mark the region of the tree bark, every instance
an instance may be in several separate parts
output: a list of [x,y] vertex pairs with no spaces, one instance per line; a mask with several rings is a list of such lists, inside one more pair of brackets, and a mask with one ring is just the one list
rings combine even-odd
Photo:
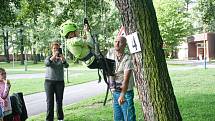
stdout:
[[[37,60],[36,48],[33,48],[33,64],[37,64],[38,63]],[[33,44],[33,46],[34,46],[34,45]]]
[[3,28],[3,33],[4,47],[4,51],[5,61],[8,63],[10,63],[9,55],[9,51],[8,38],[8,30],[5,31]]
[[115,3],[120,12],[122,16],[122,21],[125,28],[126,33],[130,34],[137,31],[142,51],[134,54],[132,54],[134,62],[136,82],[138,91],[139,97],[141,101],[145,121],[181,121],[182,119],[177,103],[169,75],[165,58],[164,52],[162,48],[163,43],[158,26],[157,21],[156,14],[153,5],[152,0],[115,0]]
[[24,42],[23,35],[23,31],[24,30],[20,29],[20,50],[21,56],[20,54],[21,58],[20,57],[21,61],[21,65],[24,65],[24,58],[25,60],[24,51]]

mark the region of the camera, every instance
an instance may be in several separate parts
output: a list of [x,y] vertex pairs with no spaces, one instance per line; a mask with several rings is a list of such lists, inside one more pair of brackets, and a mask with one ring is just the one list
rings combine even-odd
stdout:
[[62,48],[59,48],[58,51],[58,56],[59,58],[62,53]]
[[110,89],[113,91],[119,91],[120,93],[122,84],[123,83],[117,82],[114,80],[110,80]]

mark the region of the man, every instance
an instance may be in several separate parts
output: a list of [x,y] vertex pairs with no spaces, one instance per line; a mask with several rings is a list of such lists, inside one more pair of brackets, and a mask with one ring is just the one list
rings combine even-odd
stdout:
[[134,104],[133,100],[134,96],[133,87],[134,86],[133,71],[132,73],[133,68],[132,59],[130,55],[126,53],[125,52],[126,42],[126,38],[124,37],[118,37],[114,42],[114,50],[113,54],[112,59],[114,59],[116,63],[115,73],[115,77],[114,79],[110,79],[112,80],[111,85],[111,90],[113,95],[113,99],[114,117],[114,121],[136,121],[136,118]]

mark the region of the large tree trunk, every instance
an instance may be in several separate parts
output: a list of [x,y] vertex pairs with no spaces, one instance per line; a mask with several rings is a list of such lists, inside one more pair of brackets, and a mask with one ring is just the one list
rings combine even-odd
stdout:
[[130,34],[136,31],[138,32],[138,36],[140,41],[142,51],[137,53],[133,54],[134,60],[136,81],[139,97],[141,99],[142,107],[144,115],[144,121],[180,121],[182,120],[172,86],[168,71],[164,53],[162,46],[163,43],[158,26],[155,11],[153,5],[152,0],[115,0],[116,5],[121,13],[122,17],[123,24],[125,28],[127,34]]

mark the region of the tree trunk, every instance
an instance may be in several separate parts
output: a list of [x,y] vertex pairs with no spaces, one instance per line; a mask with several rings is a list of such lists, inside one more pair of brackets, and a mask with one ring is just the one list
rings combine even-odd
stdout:
[[9,51],[8,40],[8,33],[7,29],[6,32],[3,28],[3,33],[4,47],[4,51],[5,61],[8,63],[10,63],[9,55]]
[[21,65],[24,65],[24,58],[25,60],[24,51],[24,42],[23,35],[23,31],[24,30],[20,29],[20,47],[21,59],[20,57],[21,61]]
[[[33,64],[37,64],[38,63],[37,60],[36,48],[33,48]],[[33,44],[33,46],[34,46],[34,45]]]
[[141,101],[144,115],[144,121],[180,121],[182,120],[174,93],[173,89],[169,75],[165,58],[164,52],[162,48],[163,43],[158,26],[155,11],[153,5],[152,0],[115,0],[116,5],[118,8],[122,16],[122,21],[125,28],[127,35],[137,31],[142,51],[134,54],[133,55],[135,69],[135,73],[136,81],[139,97]]

